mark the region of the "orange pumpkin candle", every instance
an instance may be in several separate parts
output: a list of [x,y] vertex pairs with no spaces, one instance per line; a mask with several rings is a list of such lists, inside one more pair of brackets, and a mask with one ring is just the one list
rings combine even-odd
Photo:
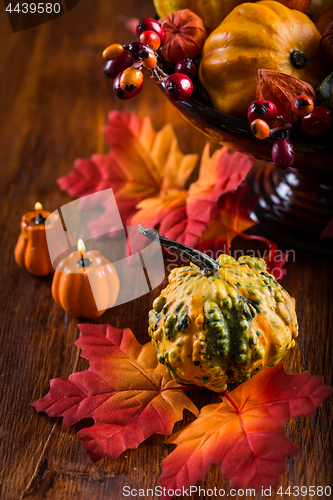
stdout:
[[97,251],[90,251],[86,252],[83,240],[78,240],[78,251],[73,252],[61,261],[57,267],[54,276],[52,286],[52,295],[56,303],[72,316],[93,319],[98,317],[104,313],[106,309],[112,307],[115,303],[117,299],[119,291],[119,279],[116,271],[113,265]]
[[22,217],[21,226],[21,233],[16,244],[14,254],[17,264],[35,276],[45,276],[54,272],[51,262],[48,249],[45,230],[45,220],[51,213],[45,210],[38,201],[35,205],[35,211],[27,213]]

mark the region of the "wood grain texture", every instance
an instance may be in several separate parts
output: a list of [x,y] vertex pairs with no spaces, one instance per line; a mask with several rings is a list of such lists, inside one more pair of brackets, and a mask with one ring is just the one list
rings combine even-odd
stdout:
[[[154,488],[160,472],[159,463],[173,447],[163,445],[164,436],[152,436],[136,450],[129,450],[116,460],[106,459],[96,464],[91,462],[76,435],[79,425],[62,432],[60,421],[35,412],[29,404],[47,393],[50,379],[56,377],[67,378],[72,372],[87,367],[86,361],[80,359],[74,343],[79,334],[78,321],[64,313],[51,298],[52,277],[34,278],[14,264],[13,250],[19,233],[22,214],[32,209],[36,200],[41,202],[51,212],[70,200],[57,188],[56,179],[70,170],[76,157],[90,157],[93,153],[106,151],[102,128],[109,110],[135,111],[141,116],[150,115],[156,129],[170,121],[174,125],[184,153],[200,152],[206,139],[181,118],[146,74],[144,89],[136,100],[123,102],[113,98],[110,82],[102,74],[101,52],[110,42],[131,42],[134,36],[123,28],[117,17],[122,14],[140,18],[154,14],[152,1],[124,0],[117,2],[102,0],[81,0],[73,10],[58,19],[39,27],[13,34],[2,3],[0,7],[0,61],[1,137],[0,160],[1,175],[0,250],[2,269],[0,312],[1,334],[0,368],[1,412],[0,426],[1,488],[0,499],[5,500],[71,500],[114,500],[124,498],[122,488],[126,485],[136,488]],[[296,298],[300,330],[298,345],[285,359],[287,371],[294,373],[307,369],[311,375],[324,374],[326,383],[332,385],[332,309],[333,305],[332,262],[330,258],[297,251],[287,266],[288,273],[282,284]],[[284,489],[288,486],[333,486],[331,416],[333,412],[331,396],[311,419],[296,419],[287,426],[288,435],[301,449],[301,453],[288,459],[288,471],[280,479]],[[129,304],[124,304],[106,312],[96,323],[110,323],[117,327],[130,327],[141,342],[148,341],[147,314],[153,299],[159,291],[155,290]],[[212,466],[201,486],[207,488],[228,488],[229,484],[222,480],[218,467]],[[207,390],[192,393],[194,402],[199,406],[219,400],[217,396]],[[257,249],[238,239],[233,243],[233,249]],[[272,499],[294,498],[273,494]],[[185,423],[193,417],[186,411]],[[201,498],[195,493],[193,499]]]

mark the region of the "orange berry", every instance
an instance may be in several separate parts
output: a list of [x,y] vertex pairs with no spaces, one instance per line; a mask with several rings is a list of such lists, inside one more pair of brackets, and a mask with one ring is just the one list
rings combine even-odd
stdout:
[[269,136],[270,132],[270,127],[264,120],[260,119],[254,119],[256,120],[252,121],[250,127],[252,132],[254,136],[261,140],[265,139]]
[[312,99],[305,95],[300,95],[296,97],[295,97],[293,101],[292,100],[291,108],[296,118],[300,118],[301,117],[306,116],[312,112],[314,108],[314,103]]
[[154,67],[157,63],[157,58],[155,54],[149,53],[147,58],[143,59],[142,62],[143,66],[148,69],[150,69]]
[[142,32],[139,37],[139,41],[143,44],[148,45],[154,50],[158,50],[161,44],[161,40],[159,36],[156,32],[149,30]]
[[120,87],[123,91],[130,92],[134,91],[136,89],[142,85],[143,81],[143,76],[142,72],[138,69],[133,67],[128,67],[130,68],[125,69],[121,75],[120,78]]
[[124,49],[122,45],[120,44],[113,44],[109,46],[103,51],[103,58],[110,60],[116,59],[121,56],[124,52]]

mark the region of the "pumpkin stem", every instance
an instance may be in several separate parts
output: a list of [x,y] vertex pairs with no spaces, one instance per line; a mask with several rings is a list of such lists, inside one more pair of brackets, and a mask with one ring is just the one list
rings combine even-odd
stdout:
[[143,226],[139,224],[138,227],[138,231],[149,239],[154,241],[158,238],[161,245],[167,248],[171,248],[179,255],[187,259],[191,262],[196,265],[202,270],[203,270],[205,275],[212,275],[220,269],[220,264],[212,258],[201,252],[188,246],[173,240],[164,237],[158,234],[155,230],[148,228],[143,228]]
[[292,65],[297,69],[302,69],[305,65],[307,61],[307,57],[303,53],[296,49],[294,49],[290,55],[290,60]]

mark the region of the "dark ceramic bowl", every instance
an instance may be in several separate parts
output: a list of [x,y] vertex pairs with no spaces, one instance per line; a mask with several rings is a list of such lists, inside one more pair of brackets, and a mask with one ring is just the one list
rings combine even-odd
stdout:
[[[256,158],[271,162],[271,150],[273,145],[280,136],[273,137],[262,140],[255,138],[251,132],[249,122],[226,115],[221,113],[192,97],[186,102],[171,102],[187,120],[211,139],[221,144],[250,155]],[[333,127],[331,131],[319,137],[310,137],[300,130],[293,130],[291,138],[295,151],[295,159],[293,164],[293,168],[315,172],[333,172]]]
[[220,113],[207,104],[206,98],[199,86],[189,100],[184,102],[171,102],[189,122],[211,139],[218,143],[265,161],[271,164],[258,162],[249,173],[248,180],[258,197],[258,203],[253,213],[260,226],[271,238],[299,248],[328,253],[333,253],[333,240],[326,238],[320,241],[320,236],[333,216],[333,128],[321,137],[310,137],[298,128],[293,129],[291,138],[296,154],[292,167],[284,171],[279,170],[272,164],[271,153],[272,145],[282,136],[278,135],[260,141],[252,135],[249,122]]

